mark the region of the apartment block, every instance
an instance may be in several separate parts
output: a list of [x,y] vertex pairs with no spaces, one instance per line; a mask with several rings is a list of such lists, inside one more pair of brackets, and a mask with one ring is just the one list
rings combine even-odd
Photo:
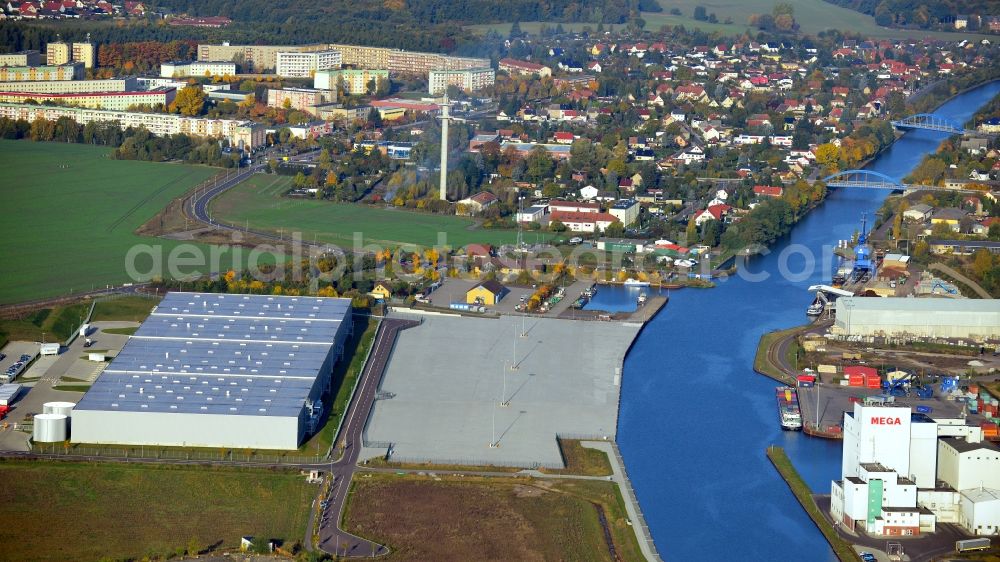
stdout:
[[377,82],[381,80],[389,81],[389,70],[359,69],[338,69],[336,70],[325,70],[317,71],[314,77],[314,88],[328,90],[336,90],[339,84],[343,84],[345,93],[352,95],[364,95],[370,92],[369,84],[373,81]]
[[74,42],[72,45],[72,61],[83,63],[86,69],[93,69],[96,65],[96,48],[91,42]]
[[428,82],[429,86],[429,93],[435,95],[444,93],[449,86],[455,86],[469,92],[480,90],[495,83],[495,71],[490,67],[456,70],[430,70]]
[[198,60],[233,60],[235,56],[240,58],[251,68],[257,70],[276,69],[278,53],[304,53],[333,50],[341,53],[341,64],[364,69],[385,69],[392,73],[410,73],[427,74],[431,69],[446,70],[456,70],[486,67],[491,65],[490,59],[452,56],[435,53],[415,52],[389,48],[339,44],[322,44],[291,46],[232,45],[225,43],[221,45],[198,45]]
[[276,68],[278,52],[306,52],[328,50],[327,46],[322,44],[273,46],[265,45],[233,45],[225,42],[220,45],[199,45],[197,60],[202,61],[241,61],[246,70],[261,71]]
[[117,92],[126,92],[140,89],[139,79],[133,77],[117,79],[95,80],[71,80],[37,81],[7,82],[0,84],[0,91],[9,92],[26,92],[46,94]]
[[197,77],[235,75],[236,73],[236,64],[228,61],[177,61],[161,64],[160,77],[167,78]]
[[315,114],[315,106],[327,103],[337,102],[337,90],[324,90],[301,88],[286,88],[284,89],[269,89],[267,93],[267,105],[271,107],[287,108],[310,112]]
[[368,120],[372,110],[372,106],[362,106],[347,108],[340,104],[329,104],[316,107],[316,112],[319,118],[329,121],[337,121],[350,123]]
[[123,111],[138,105],[156,106],[160,105],[167,106],[175,99],[176,90],[171,88],[149,91],[119,92],[65,93],[7,92],[0,89],[0,102],[11,103],[25,103],[28,99],[39,103],[52,102],[64,105],[84,108]]
[[46,45],[46,65],[53,66],[63,65],[69,63],[72,59],[72,47],[67,43],[59,41],[60,42],[51,42]]
[[0,66],[16,66],[21,67],[34,66],[38,66],[42,64],[42,56],[40,52],[36,50],[28,50],[15,53],[6,53],[0,54]]
[[324,50],[312,52],[278,52],[276,59],[276,74],[283,77],[311,78],[317,71],[340,68],[342,62],[341,52],[334,50]]
[[[38,118],[54,121],[62,117],[68,117],[82,125],[92,122],[118,122],[122,129],[130,127],[143,127],[155,135],[168,135],[183,133],[196,136],[227,139],[235,145],[253,149],[262,145],[263,134],[246,128],[263,127],[246,121],[189,117],[173,114],[143,113],[92,109],[76,107],[42,106],[5,103],[0,103],[0,117],[31,122]],[[246,144],[258,142],[262,144]]]
[[84,80],[84,67],[82,63],[68,63],[59,65],[27,66],[16,67],[12,66],[0,66],[0,82],[36,81],[79,80]]

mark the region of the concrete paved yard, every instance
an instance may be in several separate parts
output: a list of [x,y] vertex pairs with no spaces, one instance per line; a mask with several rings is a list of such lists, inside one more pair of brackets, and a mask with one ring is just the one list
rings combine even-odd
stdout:
[[[29,450],[28,440],[31,434],[16,429],[24,420],[27,414],[42,413],[44,403],[54,401],[79,402],[83,392],[56,390],[52,387],[61,384],[74,385],[89,384],[81,381],[92,381],[106,364],[92,362],[82,358],[87,357],[88,349],[83,347],[84,339],[78,337],[67,347],[62,348],[59,355],[39,357],[17,381],[25,384],[9,415],[4,421],[8,424],[7,428],[0,427],[0,450]],[[95,328],[89,335],[95,342],[91,349],[106,350],[109,356],[117,355],[129,336],[104,333],[102,328],[138,327],[136,322],[99,322],[91,325]],[[7,347],[21,345],[15,349],[25,349],[32,345],[36,354],[39,346],[28,342],[11,342]],[[62,377],[70,377],[76,380],[67,381]]]
[[[824,385],[819,387],[797,389],[803,421],[810,424],[815,424],[817,420],[817,404],[820,427],[825,428],[843,423],[843,412],[853,411],[853,403],[849,400],[853,396],[863,399],[867,397],[881,394],[882,390]],[[951,418],[959,418],[963,408],[956,402],[943,399],[939,391],[939,385],[934,385],[935,390],[934,397],[928,400],[920,400],[914,395],[894,398],[895,404],[912,407],[925,406],[932,408],[930,417]],[[969,421],[977,423],[984,418],[969,415]]]
[[[428,315],[421,326],[400,332],[381,387],[384,398],[377,401],[367,429],[367,441],[393,443],[392,459],[403,462],[430,462],[442,464],[499,465],[562,467],[562,461],[555,435],[602,437],[615,437],[620,389],[620,371],[625,354],[641,327],[637,324],[528,318],[526,324],[527,337],[520,337],[521,317],[504,317],[497,319]],[[504,362],[507,362],[506,391],[504,395]],[[402,317],[413,318],[413,314],[395,313]],[[517,370],[510,370],[510,363],[516,361]],[[490,448],[491,440],[500,446]]]

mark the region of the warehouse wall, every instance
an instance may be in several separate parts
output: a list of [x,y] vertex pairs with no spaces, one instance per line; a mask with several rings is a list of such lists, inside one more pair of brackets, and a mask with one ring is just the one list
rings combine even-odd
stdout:
[[851,335],[898,335],[907,334],[924,337],[967,338],[971,336],[992,337],[1000,337],[1000,314],[992,310],[974,311],[954,311],[936,310],[932,311],[902,310],[871,310],[855,309],[848,311],[838,305],[837,310],[836,328],[839,332]]
[[154,412],[129,412],[77,410],[72,413],[71,442],[76,443],[213,447],[290,450],[298,449],[301,432],[299,417],[253,416]]

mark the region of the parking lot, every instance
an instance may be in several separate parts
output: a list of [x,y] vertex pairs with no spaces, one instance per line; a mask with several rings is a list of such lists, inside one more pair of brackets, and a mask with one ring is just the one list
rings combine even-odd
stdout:
[[[39,347],[38,343],[28,342],[16,342],[9,342],[0,352],[5,356],[0,362],[0,373],[12,373],[16,371],[16,376],[20,377],[29,365],[32,360],[38,355]],[[17,363],[21,363],[20,369],[16,368]]]
[[[447,278],[442,285],[430,295],[431,304],[437,307],[448,308],[451,303],[458,302],[465,303],[467,291],[477,285],[480,281],[455,278]],[[487,308],[488,311],[503,314],[514,313],[516,306],[525,301],[535,292],[535,288],[529,287],[505,285],[510,292],[498,304]],[[583,291],[593,284],[589,281],[576,281],[565,288],[565,297],[543,316],[550,317],[555,317],[570,307]]]

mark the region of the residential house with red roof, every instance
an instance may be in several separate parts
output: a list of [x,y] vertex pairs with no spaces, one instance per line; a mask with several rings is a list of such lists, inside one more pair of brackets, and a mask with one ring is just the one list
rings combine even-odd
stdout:
[[723,221],[727,214],[732,210],[731,206],[723,204],[713,204],[696,215],[695,224],[699,226],[710,220]]
[[551,214],[551,221],[558,221],[567,226],[568,229],[573,232],[585,232],[590,233],[599,232],[603,232],[613,223],[619,219],[608,213],[596,212],[577,212],[553,211]]
[[759,197],[770,197],[775,198],[783,196],[783,187],[777,186],[768,186],[758,185],[753,187],[753,193]]

